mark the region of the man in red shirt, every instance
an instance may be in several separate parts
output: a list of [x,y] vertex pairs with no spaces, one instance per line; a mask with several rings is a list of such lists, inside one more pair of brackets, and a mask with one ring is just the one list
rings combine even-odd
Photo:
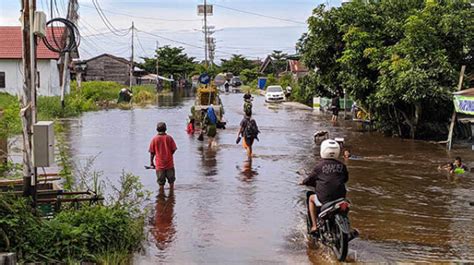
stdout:
[[158,134],[154,136],[150,144],[149,150],[150,154],[150,164],[151,168],[155,168],[159,186],[163,189],[167,179],[170,186],[170,190],[174,188],[175,174],[173,155],[177,149],[174,139],[170,136],[166,134],[167,128],[165,122],[159,122],[157,125]]

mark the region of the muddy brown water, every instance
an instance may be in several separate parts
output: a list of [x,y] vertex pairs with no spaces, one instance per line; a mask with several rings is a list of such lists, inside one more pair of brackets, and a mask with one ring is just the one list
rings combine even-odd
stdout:
[[[350,122],[331,125],[328,117],[284,104],[270,105],[264,103],[262,96],[254,100],[254,116],[262,132],[260,139],[255,145],[255,158],[249,163],[241,146],[234,144],[242,114],[242,94],[222,95],[226,113],[227,129],[218,133],[218,147],[214,150],[185,132],[185,122],[193,102],[192,98],[173,96],[162,97],[156,106],[126,110],[115,110],[87,113],[78,120],[70,122],[68,135],[75,163],[83,163],[88,157],[95,156],[94,168],[103,172],[108,184],[116,183],[122,170],[139,175],[146,188],[154,192],[153,209],[150,219],[148,240],[142,253],[136,254],[134,264],[313,264],[335,262],[328,249],[313,247],[305,238],[305,223],[304,188],[297,185],[301,177],[295,171],[304,168],[311,168],[318,156],[319,149],[312,139],[313,132],[327,129],[332,137],[344,137],[352,152],[364,159],[347,161],[350,175],[348,196],[353,204],[350,216],[353,226],[360,230],[361,237],[350,243],[351,259],[360,262],[427,261],[474,261],[474,206],[469,206],[474,200],[474,177],[470,174],[453,180],[437,170],[437,166],[461,155],[467,163],[474,160],[473,152],[466,146],[449,153],[443,147],[431,143],[388,138],[375,133],[362,133]],[[155,131],[156,121],[165,121],[178,146],[175,158],[177,180],[174,194],[167,189],[159,194],[154,172],[143,168],[149,163],[148,144]]]

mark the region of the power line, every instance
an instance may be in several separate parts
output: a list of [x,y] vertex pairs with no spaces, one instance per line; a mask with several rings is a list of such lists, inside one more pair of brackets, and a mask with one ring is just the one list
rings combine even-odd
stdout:
[[130,30],[126,33],[124,34],[116,33],[119,32],[108,19],[104,13],[103,12],[97,0],[92,0],[92,2],[98,14],[102,21],[105,25],[114,35],[121,36],[127,36],[130,31]]
[[306,23],[304,22],[294,20],[283,18],[275,17],[257,13],[249,11],[242,10],[217,4],[214,3],[213,5],[219,7],[230,10],[238,12],[243,13],[249,14],[262,17],[268,18],[276,20],[284,21],[293,23],[306,25]]
[[196,48],[203,49],[203,47],[192,44],[191,44],[184,42],[172,39],[156,34],[144,31],[137,29],[136,30],[137,32],[141,32],[145,34],[149,35],[163,39],[176,43],[177,43],[188,46]]
[[144,54],[145,57],[147,53],[143,47],[143,46],[140,39],[138,35],[138,29],[137,32],[136,37],[139,45]]
[[[184,22],[189,21],[187,22],[194,21],[199,21],[202,19],[165,19],[153,17],[139,16],[132,15],[127,13],[120,12],[108,10],[102,8],[102,10],[108,13],[113,14],[130,17],[133,18],[145,19],[157,21],[174,22]],[[88,5],[82,4],[80,5],[87,8],[95,8],[93,7]]]
[[[111,34],[115,34],[113,32],[109,31],[105,32],[99,32],[94,34],[83,36],[86,37],[99,36],[103,36]],[[127,35],[130,31],[130,28],[126,28],[128,29],[121,29],[117,32],[123,31],[127,31]],[[120,37],[122,37],[126,35],[121,36],[123,35],[116,35]]]

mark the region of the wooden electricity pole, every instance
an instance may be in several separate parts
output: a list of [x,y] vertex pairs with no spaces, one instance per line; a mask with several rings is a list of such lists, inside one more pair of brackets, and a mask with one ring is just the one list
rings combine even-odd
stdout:
[[22,0],[22,49],[23,83],[23,88],[20,94],[20,100],[21,108],[20,112],[23,132],[23,196],[34,196],[34,189],[36,181],[35,176],[35,171],[33,167],[32,142],[33,125],[36,121],[36,45],[33,32],[34,18],[34,14],[36,7],[36,0]]
[[[63,63],[62,66],[61,89],[61,104],[63,109],[65,106],[65,88],[67,81],[67,76],[69,72],[69,63],[71,55],[71,53],[73,54],[77,51],[69,51],[64,54],[62,60]],[[77,0],[70,0],[68,4],[68,6],[67,19],[70,20],[73,24],[77,25],[78,15],[78,4]],[[68,44],[67,42],[69,38],[68,33],[66,28],[63,33],[63,38],[62,38],[65,43],[65,48]],[[69,32],[69,34],[76,34],[73,32]]]
[[132,20],[132,25],[131,30],[132,34],[131,43],[131,54],[130,67],[130,71],[129,86],[130,92],[132,89],[132,84],[134,68],[134,23]]
[[[447,149],[450,150],[451,150],[452,146],[454,129],[456,118],[456,109],[454,105],[453,115],[452,113],[451,121],[449,129],[447,144]],[[459,80],[458,84],[457,91],[460,91],[462,88],[463,83],[464,79],[464,75],[466,68],[466,67],[464,64],[461,68]]]

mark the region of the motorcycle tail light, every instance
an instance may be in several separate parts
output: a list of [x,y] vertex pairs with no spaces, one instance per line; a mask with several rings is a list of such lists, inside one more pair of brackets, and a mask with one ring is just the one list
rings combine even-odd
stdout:
[[339,205],[339,209],[343,211],[347,211],[349,208],[350,204],[347,202],[341,202]]

